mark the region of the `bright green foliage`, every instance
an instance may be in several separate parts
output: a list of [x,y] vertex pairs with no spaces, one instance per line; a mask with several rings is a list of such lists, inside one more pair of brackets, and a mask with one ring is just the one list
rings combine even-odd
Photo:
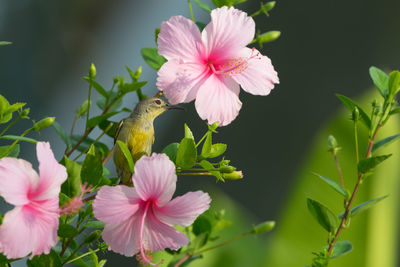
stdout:
[[[87,152],[93,143],[97,150],[98,149],[103,156],[104,156],[108,155],[109,151],[108,146],[103,143],[99,141],[96,141],[92,139],[87,137],[79,145],[76,150],[80,151],[81,152]],[[75,146],[82,138],[82,136],[78,135],[73,135],[72,138],[71,143],[72,141],[72,146]]]
[[99,182],[102,176],[103,170],[102,161],[100,152],[96,149],[94,145],[92,145],[87,153],[86,157],[83,163],[81,171],[81,175],[82,183],[88,183],[88,185],[96,186]]
[[156,70],[159,70],[163,64],[167,61],[163,56],[159,55],[157,49],[155,48],[143,48],[141,51],[142,56],[146,63],[152,68]]
[[332,233],[334,232],[338,224],[337,216],[327,207],[317,201],[308,198],[307,201],[307,205],[308,209],[313,216],[322,227],[329,232]]
[[275,221],[267,221],[262,223],[261,223],[253,227],[253,230],[250,232],[253,234],[260,234],[268,232],[272,230],[275,226]]
[[184,169],[188,169],[194,166],[196,162],[197,156],[197,151],[194,140],[190,138],[188,138],[184,137],[181,141],[179,145],[176,158],[176,165]]
[[339,185],[334,181],[326,177],[316,173],[314,173],[312,174],[318,177],[327,184],[333,189],[340,194],[345,197],[348,198],[348,194],[347,194],[346,190],[345,190]]
[[73,197],[79,195],[81,192],[81,169],[82,169],[81,165],[74,161],[70,160],[66,157],[65,156],[61,162],[67,169],[68,176],[67,180],[62,184],[61,188],[61,192],[65,194],[65,195],[69,197]]
[[117,143],[124,155],[128,163],[129,167],[131,173],[134,173],[134,162],[131,154],[129,149],[125,143],[120,140],[117,140]]
[[390,154],[388,155],[376,156],[360,160],[359,164],[358,165],[358,169],[360,173],[367,173],[371,171],[378,165],[387,159],[392,155]]
[[[350,213],[351,217],[353,217],[358,214],[364,211],[365,211],[373,206],[382,200],[388,197],[388,195],[387,195],[385,196],[384,196],[372,199],[358,205],[351,209]],[[341,214],[340,217],[344,215],[342,214]]]
[[389,82],[389,76],[384,72],[378,68],[371,66],[369,70],[370,75],[379,92],[385,99],[388,94]]
[[58,236],[62,238],[70,238],[76,236],[78,234],[78,230],[73,226],[69,224],[60,223],[58,230]]
[[105,224],[104,223],[100,221],[95,220],[93,221],[88,222],[85,226],[87,228],[97,228],[101,229],[104,228]]
[[373,147],[372,152],[376,151],[379,148],[385,146],[394,142],[398,140],[400,136],[400,134],[395,134],[397,135],[393,135],[380,140],[376,142],[375,142]]
[[160,152],[167,154],[167,155],[172,162],[176,163],[176,159],[178,151],[179,143],[172,143],[168,145]]
[[61,267],[61,260],[58,254],[52,248],[49,254],[43,254],[39,256],[36,256],[32,259],[27,261],[27,266],[30,267]]
[[194,140],[194,136],[192,132],[186,123],[184,124],[185,138],[189,138]]
[[0,46],[11,45],[12,43],[13,42],[4,41],[0,41]]
[[194,4],[195,2],[196,4],[197,5],[202,9],[210,13],[212,10],[212,8],[207,4],[200,0],[193,0]]
[[350,252],[353,248],[353,247],[350,241],[344,240],[346,241],[340,241],[336,242],[333,248],[333,251],[331,256],[329,257],[332,258],[336,258],[340,256],[342,256]]
[[0,139],[10,140],[14,140],[27,142],[32,143],[37,143],[37,139],[36,141],[35,139],[22,136],[10,135],[2,135],[4,136],[0,136]]
[[220,171],[216,171],[213,165],[209,162],[205,160],[202,160],[199,164],[206,170],[211,173],[211,175],[215,176],[218,179],[216,180],[224,181],[224,179],[221,174]]
[[18,157],[18,156],[20,152],[20,146],[21,145],[17,144],[13,146],[8,152],[4,154],[4,152],[8,150],[9,148],[9,146],[0,146],[0,155],[4,155],[1,157]]
[[365,111],[358,105],[352,100],[344,95],[336,94],[336,95],[351,112],[353,111],[355,107],[357,107],[361,116],[361,119],[363,122],[367,127],[368,128],[370,128],[371,124],[371,120]]

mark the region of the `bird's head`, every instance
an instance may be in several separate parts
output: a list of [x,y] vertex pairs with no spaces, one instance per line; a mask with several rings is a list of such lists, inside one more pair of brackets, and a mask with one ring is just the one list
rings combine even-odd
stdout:
[[140,115],[139,116],[148,118],[149,119],[153,119],[170,109],[183,109],[182,107],[175,105],[170,105],[160,98],[156,96],[157,97],[152,97],[141,100],[136,106],[133,112],[132,113],[131,117]]

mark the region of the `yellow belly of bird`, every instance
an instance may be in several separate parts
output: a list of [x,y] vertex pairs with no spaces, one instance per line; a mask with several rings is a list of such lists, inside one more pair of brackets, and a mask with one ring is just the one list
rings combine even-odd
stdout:
[[[152,145],[154,141],[154,130],[151,126],[151,128],[147,130],[142,129],[145,127],[138,127],[133,123],[129,122],[125,122],[118,136],[117,140],[121,140],[126,144],[130,151],[134,162],[144,155],[150,156],[151,152]],[[114,160],[117,170],[117,172],[123,183],[130,183],[132,173],[130,171],[129,166],[126,159],[119,146],[117,144],[114,149]]]

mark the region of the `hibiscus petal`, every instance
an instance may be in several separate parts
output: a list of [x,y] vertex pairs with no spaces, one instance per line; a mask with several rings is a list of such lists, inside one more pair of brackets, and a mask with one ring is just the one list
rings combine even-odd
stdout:
[[172,227],[160,221],[152,211],[149,211],[146,217],[144,234],[143,237],[144,248],[153,252],[154,251],[165,250],[163,249],[168,248],[172,250],[176,250],[183,246],[187,245],[189,241],[187,237],[182,233],[178,231]]
[[276,71],[275,71],[270,59],[267,57],[260,54],[257,50],[253,50],[249,48],[243,48],[238,55],[240,57],[247,58],[252,55],[255,57],[248,59],[246,69],[238,73],[231,76],[236,82],[240,84],[245,91],[254,95],[268,95],[273,88],[275,84],[279,83],[279,79]]
[[168,202],[172,197],[175,191],[177,178],[175,170],[175,166],[173,162],[169,160],[168,156],[164,154],[159,154],[153,153],[151,157],[143,156],[135,163],[135,171],[132,177],[134,185],[138,194],[142,200],[153,200],[156,204],[161,206]]
[[26,204],[29,202],[28,195],[31,192],[36,189],[39,182],[39,177],[35,170],[33,170],[32,165],[28,162],[22,159],[10,158],[7,157],[0,159],[0,195],[9,203],[18,206]]
[[184,63],[177,60],[172,59],[165,63],[158,72],[157,82],[157,86],[160,90],[164,92],[166,97],[170,103],[174,105],[180,103],[193,101],[197,93],[199,87],[204,79],[206,73],[206,69],[204,65],[193,63]]
[[58,207],[58,198],[39,203],[37,206],[29,204],[22,207],[17,207],[6,213],[2,224],[0,227],[0,251],[8,257],[6,258],[19,258],[27,256],[31,251],[32,253],[31,257],[42,254],[48,254],[52,246],[55,246],[57,242],[57,232],[59,220],[59,216],[57,211]]
[[185,61],[194,62],[200,60],[204,49],[200,32],[198,28],[194,22],[182,16],[173,16],[167,21],[162,23],[161,26],[157,41],[159,54],[163,56],[169,60],[174,59],[180,59]]
[[210,207],[211,199],[208,194],[201,191],[194,192],[189,192],[182,196],[175,198],[168,203],[164,206],[155,210],[156,216],[163,222],[169,225],[177,225],[188,226],[192,224],[196,218]]
[[139,217],[135,215],[122,222],[113,224],[106,224],[102,233],[102,237],[105,242],[109,245],[109,249],[126,256],[132,256],[140,251],[139,236],[140,236]]
[[243,48],[253,40],[255,32],[255,21],[245,13],[232,7],[228,9],[225,5],[224,7],[215,9],[211,13],[211,21],[205,28],[202,33],[202,39],[206,46],[207,52],[210,60],[215,61],[230,57],[236,54],[239,50]]
[[50,198],[54,197],[58,197],[62,183],[66,180],[68,175],[65,167],[57,162],[52,151],[48,142],[38,142],[36,147],[39,164],[40,180],[39,185],[36,191],[32,197],[36,200],[41,200]]
[[113,187],[109,186],[104,186],[99,190],[93,203],[93,210],[96,218],[106,223],[115,224],[122,223],[120,222],[127,220],[131,216],[135,214],[139,208],[139,202],[141,201],[137,193],[135,188],[130,187],[122,185],[118,185]]
[[214,122],[219,121],[221,126],[227,125],[236,118],[240,109],[242,104],[238,97],[240,89],[238,84],[229,77],[225,78],[214,74],[209,77],[202,85],[199,89],[196,99],[195,104],[196,109],[199,115],[203,119],[207,119],[209,124],[213,124]]

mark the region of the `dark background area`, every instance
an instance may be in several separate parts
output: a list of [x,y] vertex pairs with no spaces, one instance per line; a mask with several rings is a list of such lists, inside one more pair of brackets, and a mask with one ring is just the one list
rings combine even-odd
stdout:
[[[255,217],[256,222],[276,217],[286,197],[296,173],[317,130],[341,105],[333,94],[342,93],[352,98],[372,86],[367,69],[372,65],[388,70],[400,68],[400,41],[398,13],[400,2],[395,0],[371,1],[282,1],[278,1],[269,18],[263,15],[256,17],[256,23],[261,32],[278,29],[283,33],[277,41],[264,45],[263,54],[270,57],[280,79],[280,84],[266,97],[254,96],[241,92],[240,96],[243,106],[238,117],[232,124],[219,129],[219,134],[214,135],[214,141],[228,143],[227,158],[245,174],[244,179],[215,185],[248,209]],[[69,131],[75,111],[87,96],[87,84],[80,78],[86,75],[91,62],[96,64],[98,81],[108,88],[112,83],[112,76],[126,74],[125,65],[135,68],[143,66],[142,79],[150,81],[143,90],[150,95],[156,92],[155,84],[156,72],[147,66],[140,56],[140,49],[144,47],[155,47],[154,30],[163,21],[174,15],[189,16],[186,0],[162,1],[153,0],[143,1],[116,0],[112,1],[47,1],[0,1],[0,39],[14,44],[0,49],[0,92],[11,102],[27,102],[31,109],[31,118],[38,120],[45,116],[55,116],[60,124]],[[156,141],[153,150],[158,152],[169,143],[180,140],[183,135],[183,123],[187,123],[199,139],[206,130],[205,124],[198,116],[192,103],[185,105],[187,112],[170,112],[155,121]],[[177,194],[215,184],[214,178],[181,178]],[[65,148],[52,128],[44,131],[38,139],[50,141],[59,159]],[[33,144],[24,144],[21,157],[36,163]],[[238,7],[251,14],[259,8],[259,1],[250,0]],[[194,5],[195,16],[198,21],[209,23],[209,15]],[[131,109],[138,101],[133,93],[123,104]],[[18,134],[31,125],[27,122],[11,129]],[[125,259],[119,264],[132,264],[132,259]]]

